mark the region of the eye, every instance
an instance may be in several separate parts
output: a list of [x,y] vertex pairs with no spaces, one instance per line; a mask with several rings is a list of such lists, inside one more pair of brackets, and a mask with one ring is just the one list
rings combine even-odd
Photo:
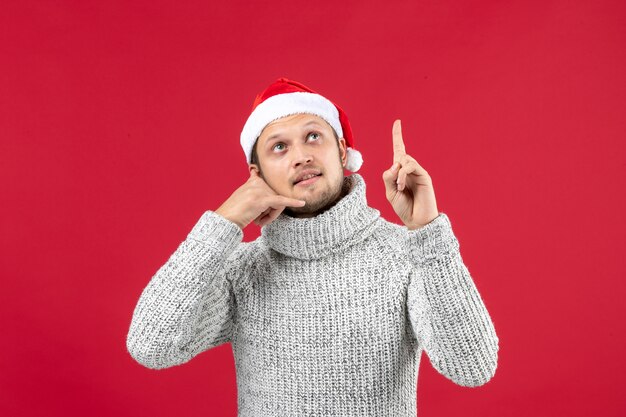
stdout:
[[312,135],[314,135],[317,140],[320,136],[320,134],[316,132],[311,132],[306,136],[309,137]]
[[284,146],[284,143],[280,142],[279,142],[275,144],[272,148],[273,151],[276,147],[277,146],[281,145]]

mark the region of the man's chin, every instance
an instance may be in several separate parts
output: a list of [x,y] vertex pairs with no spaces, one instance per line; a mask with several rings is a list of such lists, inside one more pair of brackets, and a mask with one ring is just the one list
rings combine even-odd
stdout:
[[345,177],[342,177],[341,181],[334,186],[337,188],[329,188],[327,181],[321,183],[324,179],[324,175],[316,183],[306,186],[293,185],[295,190],[291,197],[297,199],[305,200],[306,204],[302,207],[285,207],[283,212],[292,217],[313,217],[325,211],[335,205],[343,195],[343,186],[345,183]]
[[[307,199],[304,199],[306,202],[305,206],[301,207],[285,207],[284,212],[292,217],[302,217],[308,215],[315,215],[316,213],[321,207],[319,204],[320,203],[314,204]],[[298,198],[297,196],[293,198]]]
[[316,199],[302,198],[294,195],[294,198],[300,198],[306,201],[305,207],[285,207],[284,212],[292,217],[312,217],[322,213],[335,205],[342,196],[341,193],[331,197],[324,195]]

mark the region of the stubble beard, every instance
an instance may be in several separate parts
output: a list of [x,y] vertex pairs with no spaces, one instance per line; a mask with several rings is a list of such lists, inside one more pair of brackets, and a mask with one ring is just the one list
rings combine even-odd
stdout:
[[283,212],[287,215],[293,217],[313,217],[331,208],[349,192],[348,185],[344,175],[342,175],[339,181],[332,185],[332,187],[323,191],[320,197],[314,201],[310,202],[308,200],[304,207],[286,207]]
[[[305,217],[313,217],[331,208],[346,195],[350,192],[350,185],[344,174],[343,165],[340,154],[338,153],[341,172],[340,180],[336,183],[332,185],[331,189],[324,190],[320,198],[312,202],[306,202],[305,206],[301,207],[285,207],[283,213],[289,216],[298,218]],[[264,177],[259,163],[259,174],[263,179]]]

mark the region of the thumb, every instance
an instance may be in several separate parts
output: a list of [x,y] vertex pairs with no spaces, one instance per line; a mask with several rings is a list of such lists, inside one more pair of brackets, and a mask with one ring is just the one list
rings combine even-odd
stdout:
[[268,214],[262,217],[259,221],[258,226],[262,227],[270,223],[276,219],[283,211],[286,207],[282,206],[276,209],[271,209]]
[[258,171],[255,169],[251,169],[250,172],[250,178],[249,176],[248,180],[251,180],[255,178],[261,179],[261,178]]
[[396,183],[398,176],[400,165],[398,162],[394,162],[394,164],[387,170],[383,172],[383,179],[387,193],[396,192],[397,190],[397,183]]

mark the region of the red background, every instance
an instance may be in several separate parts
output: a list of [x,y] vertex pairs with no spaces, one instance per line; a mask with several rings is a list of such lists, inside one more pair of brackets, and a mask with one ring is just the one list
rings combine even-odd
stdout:
[[[439,209],[449,215],[465,261],[493,319],[501,343],[497,375],[481,388],[461,388],[439,374],[424,356],[420,370],[418,397],[419,416],[550,416],[625,415],[626,406],[623,394],[625,257],[626,9],[623,1],[515,1],[255,2],[157,1],[4,1],[0,7],[0,196],[0,271],[1,277],[0,414],[4,416],[236,416],[235,368],[229,343],[203,353],[184,365],[156,372],[140,366],[126,351],[125,340],[134,307],[143,288],[207,209],[216,209],[248,176],[239,134],[257,92],[282,75],[302,82],[334,100],[346,110],[365,161],[360,173],[366,178],[369,203],[391,221],[401,223],[386,200],[381,174],[392,164],[392,121],[401,117],[407,150],[432,176]],[[252,223],[245,231],[246,242],[259,236],[259,228]]]

